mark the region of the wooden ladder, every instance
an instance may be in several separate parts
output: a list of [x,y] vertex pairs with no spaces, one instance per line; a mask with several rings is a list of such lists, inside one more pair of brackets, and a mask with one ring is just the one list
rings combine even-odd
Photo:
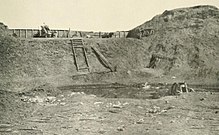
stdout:
[[[87,56],[86,51],[84,47],[84,43],[83,39],[71,39],[71,43],[73,56],[74,58],[75,64],[77,71],[81,70],[86,69],[90,72],[90,69]],[[77,57],[76,52],[77,49],[75,48],[81,48],[83,52],[83,54],[85,58],[86,67],[79,67],[78,62],[76,61],[78,61]]]

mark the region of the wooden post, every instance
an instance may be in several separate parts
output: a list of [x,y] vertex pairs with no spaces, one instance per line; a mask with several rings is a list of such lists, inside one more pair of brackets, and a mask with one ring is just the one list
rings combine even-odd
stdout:
[[63,36],[61,36],[65,38],[66,36],[67,38],[66,34],[66,30],[63,30]]
[[120,30],[119,32],[119,39],[120,37]]
[[31,36],[33,39],[33,29],[31,29]]
[[69,30],[67,32],[67,38],[71,37],[70,36],[70,27]]
[[60,35],[59,30],[57,30],[57,36],[59,39]]
[[124,33],[124,37],[125,39],[126,35],[125,31],[123,31]]
[[82,35],[81,31],[78,31],[80,37],[82,37]]
[[99,32],[99,38],[101,38],[101,32]]
[[13,36],[15,33],[15,29],[13,29]]
[[41,38],[41,33],[42,35],[40,28],[39,30],[39,35]]
[[27,38],[27,29],[25,29],[25,38]]
[[62,30],[61,38],[65,37],[65,30]]
[[34,29],[33,30],[33,35],[34,37],[34,33],[39,31]]
[[21,37],[21,30],[19,28],[19,37]]
[[67,37],[66,32],[66,30],[63,30],[63,35],[62,33],[63,36],[62,37],[66,38]]

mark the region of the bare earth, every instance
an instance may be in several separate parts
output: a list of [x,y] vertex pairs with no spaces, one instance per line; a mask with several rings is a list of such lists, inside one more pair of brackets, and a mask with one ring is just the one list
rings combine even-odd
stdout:
[[[91,71],[76,71],[76,60],[72,57],[76,54],[80,67],[84,67],[84,54],[79,51],[75,53],[72,50],[70,39],[21,39],[9,36],[5,25],[0,22],[0,135],[96,135],[100,134],[109,135],[219,135],[219,41],[219,8],[205,5],[166,11],[141,25],[129,31],[127,38],[91,39],[84,39],[85,43],[84,47],[87,53]],[[167,96],[166,91],[171,88],[166,83],[185,82],[189,83],[200,84],[216,84],[216,87],[203,88],[199,89],[195,88],[196,92],[187,93],[177,96]],[[93,46],[100,52],[111,65],[114,72],[109,72],[109,69],[94,51]],[[157,86],[152,86],[144,88],[136,83],[144,83],[146,82],[159,84],[165,81],[165,85]],[[96,84],[101,83],[97,88],[87,84]],[[82,84],[85,86],[70,86]],[[128,87],[119,84],[127,84]],[[113,83],[117,85],[110,85]]]
[[219,134],[219,92],[200,92],[188,93],[178,96],[166,96],[159,99],[148,99],[126,98],[116,98],[98,97],[94,95],[81,92],[73,92],[69,90],[65,90],[55,96],[49,96],[39,92],[34,95],[35,96],[22,93],[18,94],[2,92],[0,98],[5,106],[1,106],[2,121],[0,121],[0,134],[5,135],[9,135],[13,134],[18,135],[27,135],[31,134],[42,135],[71,135],[75,134],[80,135],[95,135],[99,134],[112,135],[120,134],[125,135],[187,135],[215,135]]

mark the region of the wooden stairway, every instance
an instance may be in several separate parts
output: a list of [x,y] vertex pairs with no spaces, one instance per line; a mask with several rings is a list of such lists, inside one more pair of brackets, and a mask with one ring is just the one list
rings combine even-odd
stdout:
[[[75,63],[75,64],[77,71],[79,71],[85,69],[87,69],[90,73],[90,67],[89,65],[87,56],[86,51],[84,47],[84,43],[83,39],[71,39],[71,43],[73,56]],[[83,55],[85,59],[86,67],[79,67],[78,63],[78,59],[76,53],[77,48],[81,48],[83,52]]]

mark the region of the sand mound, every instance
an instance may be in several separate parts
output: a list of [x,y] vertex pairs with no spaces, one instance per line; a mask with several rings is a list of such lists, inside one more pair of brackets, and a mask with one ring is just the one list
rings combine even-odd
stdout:
[[[185,8],[177,9],[169,11],[165,11],[163,14],[155,16],[153,19],[135,28],[129,32],[127,37],[136,38],[142,39],[145,43],[149,45],[148,50],[151,56],[154,54],[162,56],[165,58],[175,58],[175,60],[172,67],[165,69],[171,69],[171,73],[182,75],[190,79],[194,77],[195,78],[211,78],[218,79],[219,63],[219,45],[218,47],[219,41],[218,35],[219,31],[219,11],[216,7],[210,6],[195,6],[197,7]],[[170,64],[166,65],[166,61],[162,64],[158,64],[157,68],[164,68],[169,66]]]
[[[74,61],[73,56],[72,50],[69,39],[29,39],[23,40],[12,38],[14,37],[6,36],[0,39],[2,41],[1,47],[0,62],[2,69],[0,73],[1,81],[0,80],[1,89],[13,90],[15,88],[20,91],[37,87],[39,85],[43,85],[46,83],[50,83],[54,85],[63,85],[66,83],[81,83],[89,81],[102,80],[97,78],[100,76],[97,73],[96,75],[92,74],[90,79],[84,81],[75,79],[72,80],[72,76],[89,73],[87,70],[77,71]],[[87,55],[89,63],[91,69],[91,73],[102,72],[109,72],[110,70],[103,66],[92,49],[91,50],[91,46],[95,46],[106,58],[117,72],[126,72],[131,69],[135,69],[145,67],[149,61],[149,56],[145,47],[149,47],[142,42],[142,41],[134,39],[127,39],[123,38],[119,39],[116,38],[112,39],[102,39],[98,40],[94,39],[85,39],[86,45]],[[75,53],[77,53],[78,63],[80,67],[84,67],[85,63],[83,53],[79,50]],[[121,77],[125,75],[120,74]]]
[[[91,39],[84,39],[86,43],[85,48],[87,51],[87,55],[91,70],[89,75],[87,70],[77,72],[71,46],[69,39],[17,39],[7,35],[7,27],[2,24],[0,28],[1,32],[0,39],[0,64],[1,68],[0,75],[0,87],[4,90],[14,90],[21,91],[42,86],[48,83],[55,87],[61,85],[66,85],[74,83],[86,83],[115,82],[130,79],[138,81],[152,81],[151,77],[155,76],[161,79],[166,76],[166,80],[174,76],[183,80],[195,80],[199,79],[212,81],[219,80],[219,40],[218,36],[219,30],[219,11],[216,7],[208,6],[196,6],[196,7],[176,9],[170,11],[166,11],[162,14],[156,16],[151,20],[135,28],[128,33],[128,38]],[[92,47],[97,48],[101,53],[110,63],[115,73],[104,74],[110,70],[105,67],[97,57]],[[77,50],[79,66],[83,67],[85,64],[83,53]]]

